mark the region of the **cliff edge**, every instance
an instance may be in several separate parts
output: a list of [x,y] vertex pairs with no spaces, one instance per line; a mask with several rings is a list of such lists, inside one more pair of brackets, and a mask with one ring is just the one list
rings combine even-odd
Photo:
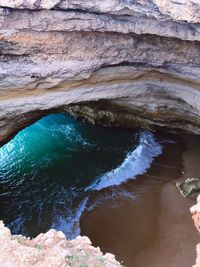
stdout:
[[[200,234],[200,195],[197,199],[197,204],[192,207],[191,208],[190,210],[192,214],[192,217],[194,221],[196,227]],[[197,246],[196,251],[197,249],[197,254],[196,265],[193,267],[200,267],[200,242]]]
[[90,240],[86,237],[80,237],[80,236],[73,240],[67,240],[64,234],[60,231],[53,230],[49,230],[47,233],[38,235],[36,238],[32,239],[26,238],[22,236],[12,236],[10,230],[4,226],[3,222],[0,220],[0,266],[3,267],[57,267],[83,266],[92,267],[96,266],[103,267],[120,267],[121,265],[116,261],[114,256],[109,253],[103,254],[99,248],[92,247]]

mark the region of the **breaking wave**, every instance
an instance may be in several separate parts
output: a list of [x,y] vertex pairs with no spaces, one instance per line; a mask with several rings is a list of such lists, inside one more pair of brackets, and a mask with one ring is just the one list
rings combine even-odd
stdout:
[[162,146],[156,142],[153,133],[145,131],[140,134],[139,143],[135,150],[130,153],[128,153],[125,159],[121,165],[115,169],[110,171],[106,173],[101,177],[99,177],[93,185],[87,188],[87,190],[100,190],[104,188],[116,185],[119,185],[129,179],[134,179],[138,175],[143,174],[149,169],[154,158],[162,153]]

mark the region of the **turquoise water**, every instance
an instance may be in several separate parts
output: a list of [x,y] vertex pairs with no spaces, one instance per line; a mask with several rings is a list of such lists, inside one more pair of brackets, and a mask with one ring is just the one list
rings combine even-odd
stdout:
[[46,117],[18,133],[14,139],[0,149],[0,219],[2,219],[14,234],[24,234],[32,237],[53,227],[57,229],[62,230],[70,237],[77,236],[80,232],[78,223],[81,215],[88,207],[90,192],[112,186],[117,190],[117,186],[131,178],[135,178],[139,174],[144,172],[149,168],[153,158],[160,154],[162,150],[161,146],[157,143],[153,134],[146,131],[137,131],[96,126],[78,121],[69,116],[58,114],[53,114]]

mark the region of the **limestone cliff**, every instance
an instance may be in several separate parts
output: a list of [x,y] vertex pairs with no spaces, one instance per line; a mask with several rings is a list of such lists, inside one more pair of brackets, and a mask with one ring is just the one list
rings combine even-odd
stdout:
[[200,2],[196,0],[164,0],[68,0],[0,0],[0,141],[5,142],[21,129],[48,113],[55,112],[68,112],[75,116],[84,117],[94,123],[130,127],[138,126],[154,129],[165,127],[175,130],[180,130],[200,134],[200,23]]
[[5,227],[0,220],[0,266],[3,267],[53,267],[88,266],[89,267],[97,266],[102,267],[121,267],[120,263],[117,262],[112,254],[108,253],[104,255],[101,252],[99,248],[95,248],[91,246],[90,240],[86,237],[78,237],[74,240],[71,241],[66,239],[65,235],[60,231],[50,230],[46,233],[40,235],[33,239],[26,238],[22,236],[12,236],[9,229]]
[[[197,199],[197,204],[192,207],[191,208],[192,217],[194,221],[196,227],[199,232],[200,232],[200,195]],[[196,265],[192,267],[200,267],[200,242],[197,246],[196,251],[197,249],[197,254]]]

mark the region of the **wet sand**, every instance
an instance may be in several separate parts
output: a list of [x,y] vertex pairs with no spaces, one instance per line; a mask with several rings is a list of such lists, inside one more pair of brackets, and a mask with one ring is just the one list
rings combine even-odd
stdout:
[[[195,261],[195,248],[199,239],[199,235],[194,227],[189,210],[195,201],[183,198],[175,186],[175,180],[190,176],[195,176],[200,177],[200,165],[198,162],[198,153],[200,146],[200,138],[193,137],[184,135],[180,138],[171,135],[165,137],[175,140],[177,143],[164,145],[164,153],[155,160],[147,174],[139,177],[135,180],[131,180],[125,184],[120,186],[119,190],[124,190],[133,195],[135,199],[126,198],[122,196],[114,202],[110,200],[104,202],[102,206],[96,208],[91,211],[85,212],[81,219],[81,233],[90,237],[94,246],[98,246],[105,252],[109,252],[114,253],[119,261],[123,261],[124,265],[128,267],[188,267],[193,265]],[[106,195],[112,193],[111,189],[107,189],[102,192],[97,192],[89,202],[95,202],[102,193]],[[162,134],[159,138],[163,138]]]

